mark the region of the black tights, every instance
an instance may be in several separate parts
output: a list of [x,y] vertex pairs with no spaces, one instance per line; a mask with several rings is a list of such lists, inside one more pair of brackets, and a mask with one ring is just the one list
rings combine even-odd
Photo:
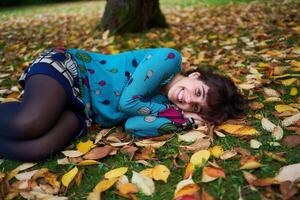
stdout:
[[23,99],[21,103],[17,102],[12,102],[0,104],[0,156],[5,158],[23,161],[37,161],[45,158],[50,155],[63,149],[80,131],[83,127],[76,115],[72,111],[67,109],[67,96],[62,86],[54,79],[46,75],[39,74],[30,77],[26,82]]

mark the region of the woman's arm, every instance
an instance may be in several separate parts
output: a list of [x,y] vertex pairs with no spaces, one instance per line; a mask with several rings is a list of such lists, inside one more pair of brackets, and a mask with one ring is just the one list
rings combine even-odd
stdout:
[[152,100],[152,96],[159,93],[160,88],[167,84],[173,77],[177,73],[180,71],[181,57],[180,53],[174,49],[166,48],[159,48],[157,49],[151,49],[147,50],[144,58],[137,67],[122,93],[119,104],[121,111],[130,115],[130,116],[145,115],[151,115],[156,116],[162,110],[166,109],[166,105],[164,103],[160,103],[154,100]]

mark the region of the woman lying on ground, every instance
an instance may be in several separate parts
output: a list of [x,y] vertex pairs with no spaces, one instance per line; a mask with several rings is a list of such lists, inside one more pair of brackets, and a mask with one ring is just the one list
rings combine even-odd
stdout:
[[85,132],[88,124],[97,123],[102,127],[107,127],[119,124],[124,124],[125,131],[138,137],[158,136],[162,134],[185,130],[203,122],[218,124],[225,120],[240,115],[245,105],[245,101],[237,91],[236,87],[231,80],[223,76],[214,74],[198,69],[181,74],[181,54],[173,49],[163,48],[135,50],[113,55],[107,55],[75,49],[56,48],[43,52],[25,71],[19,81],[25,91],[21,102],[12,102],[0,104],[0,157],[25,161],[35,161],[43,159],[63,149],[71,140]]

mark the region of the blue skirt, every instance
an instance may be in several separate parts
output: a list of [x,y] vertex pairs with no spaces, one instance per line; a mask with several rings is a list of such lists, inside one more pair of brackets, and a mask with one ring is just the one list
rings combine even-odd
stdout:
[[76,115],[80,121],[84,128],[80,132],[79,136],[85,131],[87,127],[87,123],[86,118],[84,112],[84,105],[81,99],[81,96],[79,80],[77,69],[77,64],[72,58],[70,54],[66,52],[66,49],[62,48],[54,48],[45,51],[39,55],[39,57],[33,61],[30,65],[24,72],[19,79],[19,83],[24,89],[26,84],[26,80],[31,76],[37,74],[42,74],[50,76],[62,85],[67,95],[68,99],[68,104],[70,108]]

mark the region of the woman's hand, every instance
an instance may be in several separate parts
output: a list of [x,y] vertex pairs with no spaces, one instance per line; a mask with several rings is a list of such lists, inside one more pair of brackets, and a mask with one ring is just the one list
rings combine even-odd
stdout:
[[193,118],[196,125],[204,125],[205,123],[203,119],[202,119],[200,115],[192,112],[185,112],[183,113],[185,118]]

